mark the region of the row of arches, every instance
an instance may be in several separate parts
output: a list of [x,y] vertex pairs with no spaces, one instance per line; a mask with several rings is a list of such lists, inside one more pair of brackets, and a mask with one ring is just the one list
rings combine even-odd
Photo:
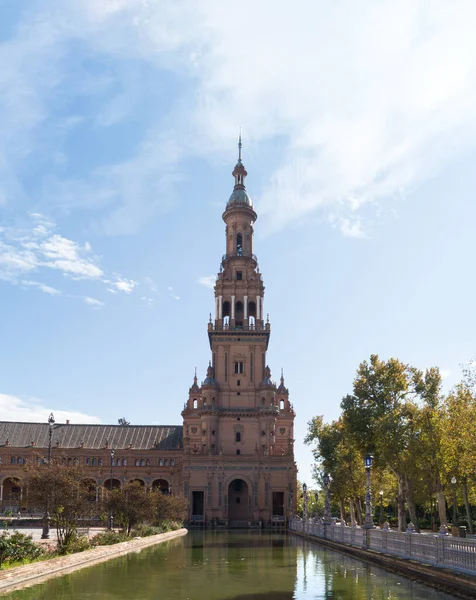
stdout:
[[[235,310],[235,319],[243,318],[244,312],[244,305],[242,301],[237,301],[234,306]],[[256,317],[256,303],[253,301],[249,301],[247,307],[248,309],[247,314],[248,318],[252,318],[254,320]],[[222,307],[222,314],[223,318],[230,317],[231,315],[231,303],[228,301],[224,301]]]
[[[21,507],[24,500],[23,487],[19,479],[12,477],[8,477],[0,482],[0,501],[4,508]],[[108,490],[121,488],[125,483],[138,482],[141,486],[146,487],[146,482],[140,478],[134,478],[124,481],[114,477],[105,480],[100,484],[92,478],[83,480],[89,489],[89,500],[97,502],[100,498],[100,492],[101,488]],[[166,478],[160,478],[152,481],[148,488],[154,490],[159,490],[165,494],[171,493],[171,484]]]

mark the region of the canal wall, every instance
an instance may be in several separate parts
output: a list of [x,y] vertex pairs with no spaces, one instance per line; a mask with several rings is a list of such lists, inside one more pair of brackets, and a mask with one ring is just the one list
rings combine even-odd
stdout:
[[141,538],[108,546],[103,546],[77,553],[10,569],[0,572],[0,595],[41,583],[49,579],[71,573],[80,569],[98,564],[133,552],[139,552],[146,548],[187,534],[188,530],[183,528],[179,530]]
[[451,572],[450,570],[437,568],[422,564],[412,560],[398,558],[368,549],[350,546],[302,532],[291,530],[289,532],[315,544],[325,547],[331,550],[345,553],[365,562],[371,563],[395,574],[399,574],[408,579],[414,580],[453,595],[464,600],[474,600],[476,596],[476,577],[460,573]]

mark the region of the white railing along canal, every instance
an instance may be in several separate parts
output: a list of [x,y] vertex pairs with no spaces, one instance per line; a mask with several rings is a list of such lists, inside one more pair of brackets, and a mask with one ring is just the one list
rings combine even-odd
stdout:
[[294,519],[289,523],[289,529],[296,532],[350,546],[371,550],[400,558],[409,559],[441,568],[447,568],[471,574],[476,574],[476,540],[459,538],[448,535],[419,534],[413,531],[402,532],[386,529],[375,528],[369,529],[317,522]]

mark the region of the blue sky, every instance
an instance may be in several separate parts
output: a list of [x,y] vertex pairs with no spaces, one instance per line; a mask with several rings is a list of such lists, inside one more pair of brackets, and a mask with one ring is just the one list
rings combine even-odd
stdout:
[[206,326],[214,305],[210,277],[216,275],[224,248],[224,226],[220,216],[232,188],[238,129],[242,126],[248,188],[258,214],[255,247],[266,286],[265,309],[272,323],[269,363],[276,379],[282,366],[296,411],[296,453],[301,479],[310,479],[311,452],[301,443],[312,415],[338,416],[340,398],[350,391],[356,366],[371,353],[398,358],[421,368],[440,366],[448,389],[460,379],[460,364],[475,355],[473,254],[475,249],[476,44],[473,33],[476,6],[473,1],[427,2],[279,2],[242,0],[236,7],[217,0],[28,0],[0,0],[0,373],[0,405],[3,419],[45,420],[52,409],[59,420],[114,422],[123,415],[134,423],[178,424],[195,366],[203,379],[209,356]]

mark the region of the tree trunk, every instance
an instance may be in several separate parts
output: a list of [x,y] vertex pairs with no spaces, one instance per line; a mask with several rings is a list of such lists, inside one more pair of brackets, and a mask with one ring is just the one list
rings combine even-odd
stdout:
[[466,516],[468,525],[468,532],[473,535],[473,526],[472,519],[471,510],[468,498],[467,480],[465,477],[463,480],[463,493],[466,512]]
[[356,526],[357,522],[356,523],[355,507],[354,502],[352,498],[350,498],[349,501],[350,516],[351,522],[351,526]]
[[398,494],[396,500],[397,500],[398,522],[398,531],[406,531],[406,522],[405,499],[405,484],[403,476],[398,475]]
[[410,481],[408,477],[405,477],[405,488],[407,504],[409,513],[410,519],[414,526],[415,531],[419,533],[420,532],[416,513],[415,504],[412,497],[412,489]]
[[357,522],[360,527],[362,524],[362,510],[360,497],[358,497],[355,504],[356,510]]
[[340,518],[342,523],[345,524],[346,522],[346,517],[345,504],[344,499],[340,498],[339,500],[340,512]]
[[447,526],[447,518],[445,501],[445,497],[442,484],[438,482],[436,489],[436,495],[440,524]]

